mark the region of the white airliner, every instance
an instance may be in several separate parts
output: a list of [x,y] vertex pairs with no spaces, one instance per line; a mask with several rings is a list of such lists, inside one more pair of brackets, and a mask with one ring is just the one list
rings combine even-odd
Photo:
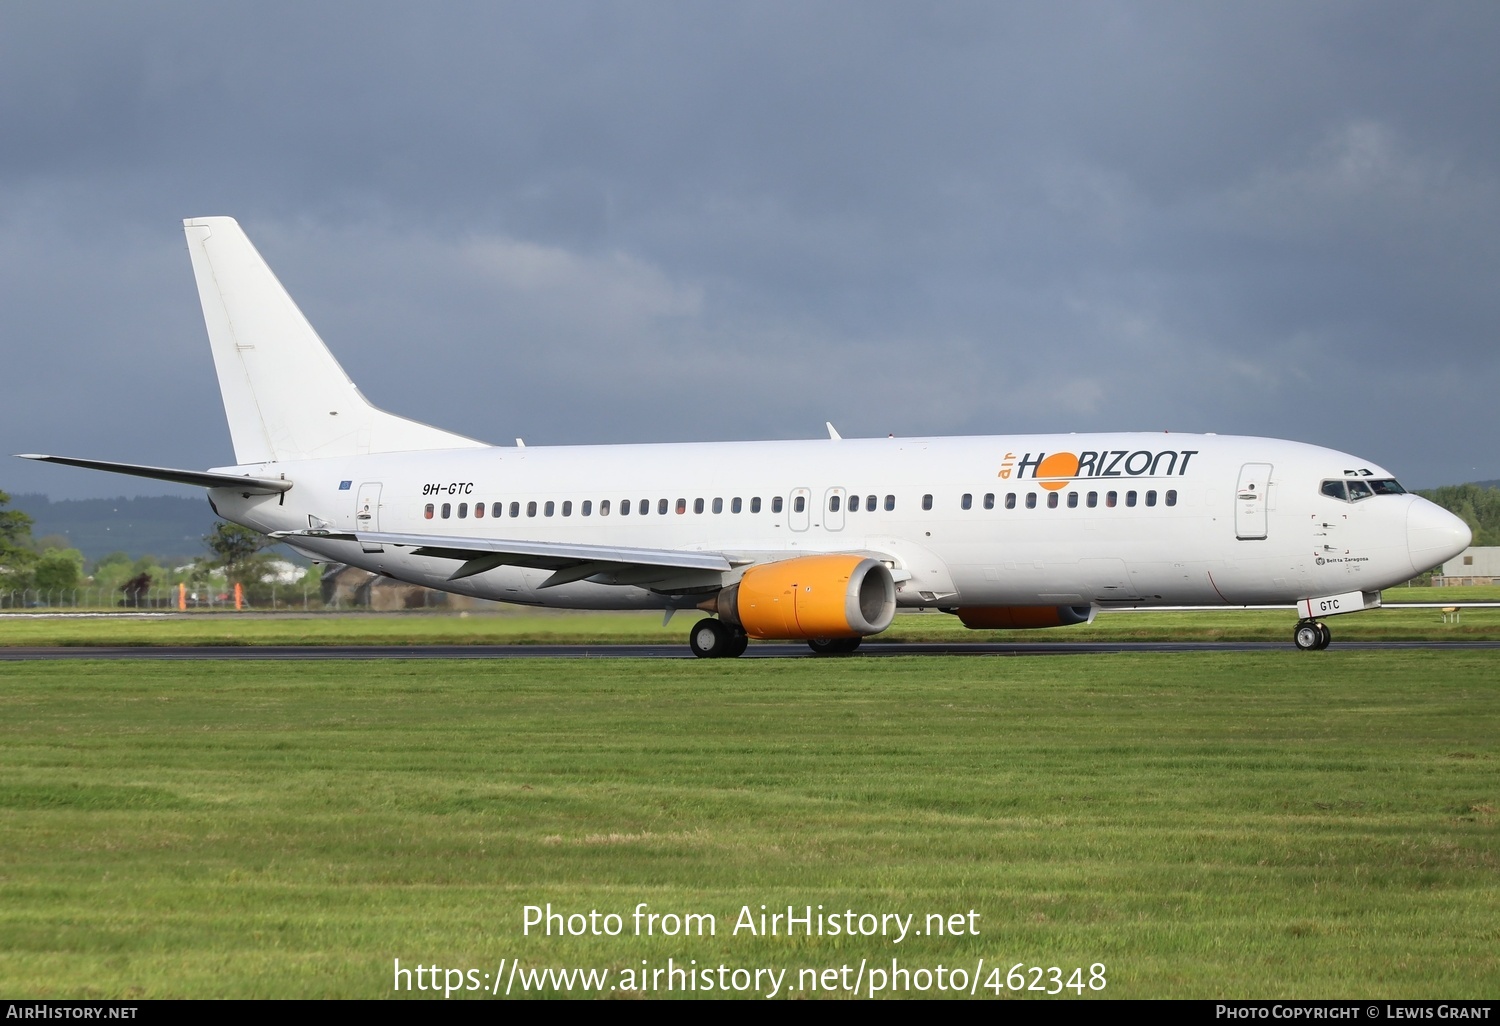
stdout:
[[202,472],[32,454],[29,458],[206,487],[219,516],[278,538],[316,560],[343,562],[410,583],[511,603],[570,608],[698,610],[711,614],[690,630],[691,649],[701,657],[740,656],[749,639],[805,639],[817,653],[848,651],[889,627],[898,608],[938,608],[979,629],[1061,626],[1089,622],[1100,609],[1149,606],[1295,605],[1294,644],[1303,649],[1325,648],[1331,637],[1322,617],[1377,607],[1381,591],[1459,554],[1472,537],[1462,520],[1400,487],[1392,474],[1362,458],[1308,444],[1267,438],[1145,433],[853,439],[790,441],[549,447],[494,446],[381,411],[360,394],[233,218],[186,220],[186,234],[235,452],[235,465]]

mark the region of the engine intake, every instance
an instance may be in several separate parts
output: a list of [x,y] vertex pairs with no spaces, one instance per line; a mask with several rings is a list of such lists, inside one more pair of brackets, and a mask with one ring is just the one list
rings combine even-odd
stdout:
[[800,639],[861,637],[878,633],[890,627],[896,608],[894,579],[887,566],[874,559],[851,555],[822,555],[802,557],[751,567],[736,584],[722,590],[713,605],[723,622],[742,627],[749,636],[760,639]]

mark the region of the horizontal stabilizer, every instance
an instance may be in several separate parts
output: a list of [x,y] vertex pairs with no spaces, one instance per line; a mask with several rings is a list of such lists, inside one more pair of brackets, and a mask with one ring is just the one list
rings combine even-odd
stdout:
[[20,458],[47,462],[208,488],[230,488],[245,494],[276,494],[291,490],[292,482],[284,479],[275,479],[202,471],[197,471],[38,454],[15,454]]

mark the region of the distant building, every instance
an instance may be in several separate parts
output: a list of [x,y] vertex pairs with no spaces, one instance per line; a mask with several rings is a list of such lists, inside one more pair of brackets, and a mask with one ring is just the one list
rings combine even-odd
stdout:
[[1443,564],[1439,573],[1435,573],[1432,582],[1434,586],[1492,585],[1500,582],[1500,546],[1471,546],[1457,556]]

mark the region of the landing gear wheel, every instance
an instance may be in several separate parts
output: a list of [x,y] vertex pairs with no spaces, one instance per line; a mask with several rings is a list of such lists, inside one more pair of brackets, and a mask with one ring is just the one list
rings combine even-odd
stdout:
[[1326,645],[1327,628],[1314,621],[1305,620],[1298,623],[1294,631],[1294,643],[1298,649],[1305,651],[1318,650]]
[[859,646],[862,639],[857,638],[826,638],[810,639],[807,644],[815,654],[820,655],[846,654],[854,652]]
[[692,628],[689,638],[690,646],[695,656],[702,658],[716,658],[725,656],[730,653],[733,640],[733,635],[728,627],[715,618],[703,618]]
[[1322,650],[1327,648],[1331,642],[1331,632],[1324,622],[1319,621],[1315,625],[1320,634],[1320,640],[1317,649]]
[[748,648],[748,637],[745,633],[736,631],[732,635],[728,646],[724,654],[727,657],[733,658],[742,656]]

